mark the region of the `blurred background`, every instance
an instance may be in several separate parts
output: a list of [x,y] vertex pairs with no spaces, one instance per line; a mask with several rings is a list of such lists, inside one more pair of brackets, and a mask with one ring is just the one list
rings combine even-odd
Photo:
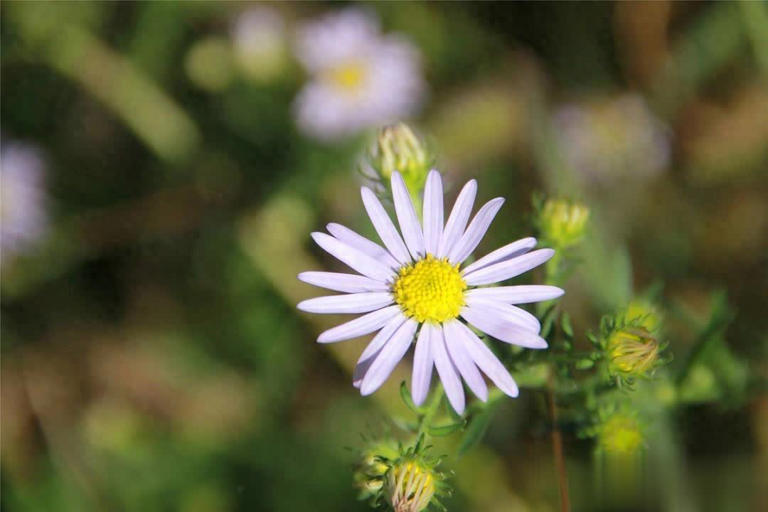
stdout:
[[[359,199],[358,161],[378,127],[404,119],[428,138],[446,178],[450,202],[466,179],[478,178],[480,199],[507,197],[482,251],[533,233],[531,196],[536,191],[583,201],[591,208],[591,230],[564,298],[578,336],[597,329],[600,316],[652,292],[664,310],[665,336],[674,359],[658,385],[644,393],[656,419],[647,431],[643,464],[623,502],[603,498],[590,442],[564,430],[574,510],[768,510],[768,9],[764,2],[436,3],[6,2],[0,8],[2,27],[2,509],[6,510],[367,511],[351,481],[362,438],[386,432],[387,416],[401,412],[397,376],[373,397],[360,398],[349,374],[364,341],[319,346],[315,336],[337,320],[300,315],[294,305],[318,292],[294,278],[303,269],[341,268],[310,243],[309,233],[335,220],[373,236]],[[450,511],[546,511],[558,508],[557,483],[540,392],[522,390],[520,399],[503,401],[482,444],[464,455],[445,459],[456,493],[445,504]]]

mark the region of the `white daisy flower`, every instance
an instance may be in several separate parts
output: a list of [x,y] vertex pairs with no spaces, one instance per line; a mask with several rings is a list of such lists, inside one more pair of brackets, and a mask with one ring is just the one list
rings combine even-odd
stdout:
[[40,150],[35,146],[18,142],[3,143],[0,155],[0,250],[3,256],[11,256],[25,251],[44,235],[48,224],[48,220],[45,204],[46,195],[44,189],[44,161]]
[[420,104],[424,89],[419,53],[414,46],[402,38],[382,35],[376,19],[367,11],[352,8],[328,15],[320,20],[306,25],[300,30],[297,45],[297,57],[313,78],[300,93],[295,104],[295,112],[300,129],[308,135],[325,140],[337,139],[376,125],[383,124],[412,115]]
[[351,339],[378,331],[359,359],[353,378],[362,395],[369,395],[380,387],[416,339],[411,391],[414,402],[420,406],[427,396],[434,365],[452,407],[459,413],[464,411],[465,399],[461,378],[477,397],[485,401],[489,395],[481,371],[507,395],[517,397],[518,388],[510,374],[469,325],[503,342],[536,349],[547,348],[547,342],[539,336],[540,324],[536,317],[515,305],[553,299],[563,295],[563,290],[554,286],[528,285],[486,287],[515,277],[549,260],[555,252],[550,249],[531,250],[536,244],[535,238],[524,238],[496,250],[468,265],[463,264],[480,242],[503,202],[502,198],[494,198],[483,206],[468,225],[477,189],[477,181],[471,180],[463,187],[445,225],[441,174],[433,170],[428,175],[424,192],[423,224],[419,222],[402,177],[395,171],[391,179],[395,210],[400,227],[400,233],[370,188],[362,187],[362,200],[384,247],[339,224],[331,223],[327,227],[330,234],[315,232],[311,236],[323,249],[360,274],[305,271],[298,276],[303,282],[345,294],[314,298],[301,302],[297,307],[303,311],[323,314],[360,313],[364,315],[319,334],[318,343],[330,343]]

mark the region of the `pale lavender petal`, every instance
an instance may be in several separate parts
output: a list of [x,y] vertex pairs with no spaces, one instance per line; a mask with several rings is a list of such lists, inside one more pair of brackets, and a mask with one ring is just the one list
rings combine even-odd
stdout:
[[511,243],[500,248],[479,259],[462,270],[463,275],[467,274],[495,263],[507,260],[526,253],[536,245],[537,241],[534,237],[528,237]]
[[386,380],[407,351],[411,343],[418,325],[415,320],[410,319],[401,325],[388,341],[366,373],[361,383],[360,391],[363,396],[368,395],[376,391]]
[[320,334],[317,340],[320,343],[329,343],[347,340],[368,334],[386,325],[400,314],[400,306],[393,305],[388,307],[377,310],[327,330]]
[[488,395],[488,390],[484,380],[473,360],[464,347],[465,343],[463,339],[455,336],[451,336],[444,328],[443,333],[446,345],[451,359],[466,383],[476,396],[483,401],[487,401]]
[[299,273],[298,279],[306,283],[323,288],[336,291],[350,293],[381,291],[389,291],[388,285],[384,283],[364,276],[351,274],[330,272],[313,271]]
[[400,264],[395,260],[389,252],[379,245],[365,237],[346,227],[337,223],[329,223],[326,227],[331,234],[339,240],[383,263],[394,269],[400,268]]
[[390,281],[395,275],[392,269],[364,253],[346,244],[327,234],[323,233],[315,232],[311,236],[319,246],[354,270],[366,276],[379,281],[384,282]]
[[465,307],[459,312],[462,317],[480,330],[502,341],[513,344],[529,348],[540,349],[548,347],[546,341],[535,333],[521,327],[516,323],[504,318],[500,317],[496,312],[468,307]]
[[565,291],[560,288],[554,286],[544,285],[519,285],[515,286],[507,286],[480,288],[472,289],[466,292],[466,298],[474,297],[495,300],[506,303],[513,304],[521,304],[537,302],[555,299],[563,295]]
[[380,238],[390,253],[399,263],[403,265],[412,261],[409,253],[401,237],[381,203],[372,191],[366,187],[361,187],[361,193],[364,205],[369,216]]
[[353,374],[353,386],[359,388],[366,373],[380,352],[392,335],[407,319],[404,315],[398,314],[388,320],[384,326],[369,343],[360,356],[355,367]]
[[431,353],[431,337],[430,339],[431,330],[426,328],[422,328],[419,334],[415,349],[411,386],[411,395],[414,403],[419,407],[425,400],[429,390],[432,373],[433,361]]
[[463,387],[460,379],[446,349],[442,329],[430,324],[424,324],[424,327],[433,330],[430,334],[432,354],[434,358],[435,365],[447,397],[454,410],[459,414],[463,413],[465,406],[465,397]]
[[425,255],[425,250],[424,239],[420,223],[417,216],[407,188],[400,173],[394,171],[391,177],[391,185],[396,213],[402,234],[406,244],[411,254],[416,261]]
[[392,303],[393,298],[390,292],[365,292],[360,293],[318,297],[302,301],[296,307],[302,311],[313,313],[328,314],[364,313],[382,308]]
[[443,228],[444,215],[443,200],[443,187],[440,173],[433,169],[428,175],[426,182],[424,195],[423,212],[424,235],[426,252],[433,255],[437,254],[438,249]]
[[526,254],[488,266],[467,274],[464,277],[466,283],[471,286],[475,286],[494,283],[510,279],[542,264],[550,259],[554,254],[553,249],[540,249]]
[[464,261],[478,245],[487,231],[492,221],[504,202],[504,198],[495,198],[484,205],[478,212],[461,238],[451,249],[448,255],[448,259],[455,263],[460,263]]
[[463,339],[465,343],[464,347],[473,360],[477,365],[494,383],[500,390],[509,396],[514,397],[518,396],[519,390],[514,380],[506,369],[493,353],[469,328],[459,321],[455,320],[444,324],[447,336],[453,336]]
[[464,231],[471,213],[477,191],[477,182],[471,179],[463,188],[458,197],[450,214],[441,237],[437,253],[437,257],[445,257],[456,243],[461,237]]
[[489,315],[495,315],[516,324],[525,329],[529,330],[538,334],[541,328],[539,320],[533,315],[527,311],[512,305],[490,299],[474,297],[466,297],[466,305],[473,309],[487,313]]

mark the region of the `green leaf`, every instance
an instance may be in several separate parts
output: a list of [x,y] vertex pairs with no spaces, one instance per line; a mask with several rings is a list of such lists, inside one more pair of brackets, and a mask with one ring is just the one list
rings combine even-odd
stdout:
[[563,331],[569,338],[573,338],[574,334],[572,325],[571,323],[569,314],[564,312],[561,319],[561,326]]
[[461,429],[465,426],[466,422],[464,421],[459,422],[441,426],[430,426],[428,430],[429,434],[434,437],[441,437],[449,435]]
[[400,394],[401,398],[407,407],[416,414],[420,414],[419,408],[413,402],[405,381],[401,381]]

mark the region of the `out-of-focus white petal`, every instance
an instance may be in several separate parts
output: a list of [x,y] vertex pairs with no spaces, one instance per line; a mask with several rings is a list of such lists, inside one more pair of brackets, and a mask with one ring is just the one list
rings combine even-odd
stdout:
[[400,307],[395,305],[377,310],[327,330],[320,334],[317,341],[320,343],[330,343],[347,340],[368,334],[393,321],[393,318],[400,316]]
[[443,200],[443,187],[440,173],[435,170],[431,170],[427,177],[424,194],[423,211],[424,236],[426,252],[433,255],[437,254],[438,249],[443,228],[444,215]]
[[420,406],[425,400],[428,393],[432,374],[433,360],[431,353],[431,348],[430,329],[422,328],[419,334],[415,349],[411,386],[411,395],[415,405]]
[[487,346],[466,326],[460,322],[456,320],[443,324],[447,336],[452,336],[464,340],[464,347],[477,365],[494,383],[499,389],[510,397],[514,397],[518,396],[519,390],[514,380],[506,369]]
[[388,291],[388,285],[382,282],[374,280],[365,276],[351,274],[319,271],[307,271],[299,274],[298,279],[306,283],[323,288],[336,291],[349,293],[368,292],[381,292]]
[[482,239],[494,218],[504,202],[504,198],[495,198],[484,205],[478,212],[461,238],[451,249],[448,255],[448,259],[455,263],[461,263],[466,259],[477,246]]
[[366,373],[386,343],[391,338],[393,333],[407,320],[403,314],[398,314],[388,320],[384,326],[368,344],[360,356],[355,367],[353,374],[353,386],[359,388]]
[[507,320],[535,333],[538,334],[541,328],[539,320],[533,315],[527,311],[512,305],[490,299],[474,297],[466,297],[466,305],[473,309],[483,312],[489,315],[496,315],[500,318]]
[[547,344],[545,340],[540,337],[535,333],[523,328],[517,323],[501,317],[496,312],[483,309],[479,309],[468,307],[463,307],[460,314],[463,318],[482,331],[502,341],[513,344],[529,348],[538,349],[546,348]]
[[462,235],[466,226],[472,210],[477,190],[477,182],[473,179],[464,186],[456,200],[441,237],[437,253],[437,257],[445,257]]
[[466,293],[467,298],[474,297],[493,300],[511,304],[521,304],[537,302],[549,300],[557,298],[564,294],[564,290],[555,286],[543,285],[518,285],[516,286],[507,286],[480,288],[468,290]]
[[379,388],[386,380],[407,351],[410,345],[418,325],[415,320],[409,319],[398,328],[382,349],[366,373],[361,382],[360,391],[363,396],[371,394]]
[[419,259],[425,255],[425,250],[424,239],[421,227],[406,186],[401,175],[397,172],[393,172],[391,178],[391,183],[396,213],[405,242],[410,252],[414,259]]
[[456,370],[449,356],[445,346],[442,329],[430,324],[424,324],[423,328],[427,328],[433,330],[430,334],[432,354],[434,358],[435,365],[447,397],[451,405],[458,414],[463,413],[465,406],[465,397],[463,387]]
[[521,274],[531,269],[536,267],[549,260],[554,254],[553,249],[540,249],[535,251],[479,269],[465,275],[464,278],[466,283],[471,286],[476,286],[494,283],[506,280]]
[[488,395],[488,390],[484,380],[477,368],[472,358],[464,347],[465,343],[463,339],[455,336],[451,336],[448,331],[444,327],[443,332],[446,345],[451,359],[466,383],[476,396],[483,401],[487,401]]
[[392,295],[388,292],[365,292],[360,293],[318,297],[303,301],[298,304],[297,308],[305,312],[325,314],[363,313],[379,309],[392,303],[393,301]]
[[351,268],[364,275],[373,279],[383,282],[390,281],[395,275],[392,269],[364,253],[346,244],[327,234],[316,232],[311,236],[319,246]]
[[466,267],[462,270],[462,274],[464,275],[498,262],[504,261],[526,253],[536,245],[537,241],[534,237],[528,237],[511,243],[500,248],[479,259]]
[[329,223],[326,227],[331,234],[339,240],[349,245],[394,269],[399,268],[399,263],[382,247],[369,239],[342,225],[337,223]]
[[366,187],[361,187],[361,193],[362,199],[367,212],[379,236],[391,254],[400,264],[404,265],[412,261],[409,253],[394,225],[378,199],[372,191]]

